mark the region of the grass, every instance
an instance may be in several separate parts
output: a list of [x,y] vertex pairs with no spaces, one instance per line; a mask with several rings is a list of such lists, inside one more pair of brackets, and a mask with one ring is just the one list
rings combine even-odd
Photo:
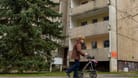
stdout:
[[45,72],[41,73],[20,73],[6,74],[0,74],[0,76],[11,76],[9,77],[14,76],[12,77],[17,76],[21,77],[22,75],[22,77],[27,76],[65,76],[67,75],[63,72]]
[[[37,76],[35,77],[40,76],[66,76],[66,73],[64,72],[39,72],[37,73],[26,73],[18,74],[20,73],[8,74],[0,74],[0,76],[6,76],[10,77],[8,76],[13,77],[18,77],[16,76],[20,77],[24,77],[27,76],[25,77],[33,76],[33,77]],[[138,72],[98,72],[98,74],[120,74],[125,75],[132,74],[136,74],[137,76]],[[138,77],[130,77],[133,78],[138,78]]]

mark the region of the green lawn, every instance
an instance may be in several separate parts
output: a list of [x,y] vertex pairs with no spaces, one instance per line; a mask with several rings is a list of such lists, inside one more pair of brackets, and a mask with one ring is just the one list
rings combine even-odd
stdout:
[[0,76],[65,76],[66,75],[65,72],[45,72],[41,73],[27,73],[17,74],[19,73],[11,74],[0,74]]
[[[20,74],[16,73],[14,74],[0,74],[0,76],[21,76],[19,77],[24,76],[66,76],[66,73],[64,72],[41,72],[39,73],[26,73]],[[128,73],[124,72],[98,72],[98,74],[121,74],[125,75],[132,74],[138,74],[138,72],[126,72]],[[134,77],[134,78],[138,78],[138,77]],[[131,76],[131,78],[132,78],[132,77]]]

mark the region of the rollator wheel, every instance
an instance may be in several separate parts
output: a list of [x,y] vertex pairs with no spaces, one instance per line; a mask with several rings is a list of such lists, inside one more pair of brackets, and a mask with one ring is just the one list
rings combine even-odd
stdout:
[[83,72],[79,72],[78,74],[79,78],[83,78]]
[[93,71],[89,73],[89,78],[97,78],[97,74],[96,71]]

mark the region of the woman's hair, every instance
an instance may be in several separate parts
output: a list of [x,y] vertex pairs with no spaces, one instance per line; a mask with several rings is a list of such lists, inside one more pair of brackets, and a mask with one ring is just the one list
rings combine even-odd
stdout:
[[79,37],[78,36],[77,41],[84,40],[84,37]]

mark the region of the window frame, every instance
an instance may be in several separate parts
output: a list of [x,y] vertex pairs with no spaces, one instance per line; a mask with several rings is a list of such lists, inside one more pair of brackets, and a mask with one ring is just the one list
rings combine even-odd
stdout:
[[82,26],[84,26],[88,24],[88,22],[87,21],[83,21],[79,24]]
[[[104,48],[109,48],[110,46],[110,41],[108,40],[104,40],[103,43]],[[107,44],[107,42],[108,42],[108,43]]]
[[98,22],[98,19],[92,19],[92,22],[93,24]]
[[92,41],[91,44],[91,48],[93,49],[97,49],[98,48],[97,43],[98,45],[97,41]]
[[108,21],[109,20],[109,16],[107,16],[103,17],[104,22],[105,21]]

